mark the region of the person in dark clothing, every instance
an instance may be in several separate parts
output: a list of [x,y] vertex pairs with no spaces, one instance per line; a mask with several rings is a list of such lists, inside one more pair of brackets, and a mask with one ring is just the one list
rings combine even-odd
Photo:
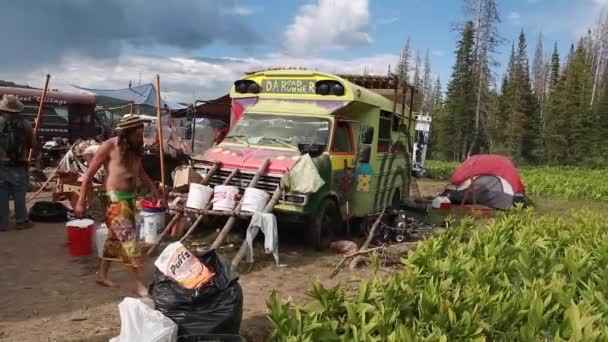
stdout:
[[15,95],[4,95],[0,103],[0,231],[7,231],[9,224],[9,201],[12,196],[14,202],[16,225],[17,229],[29,228],[31,224],[28,216],[26,204],[26,194],[29,180],[28,167],[28,154],[35,146],[35,137],[30,123],[23,117],[22,113],[24,106]]

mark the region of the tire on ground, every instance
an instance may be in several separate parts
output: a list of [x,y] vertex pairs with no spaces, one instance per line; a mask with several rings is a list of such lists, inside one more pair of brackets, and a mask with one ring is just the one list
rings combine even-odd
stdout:
[[328,248],[331,241],[334,235],[340,228],[343,223],[339,210],[334,200],[330,198],[326,198],[321,203],[316,216],[312,218],[312,225],[310,233],[310,243],[316,250],[320,251]]

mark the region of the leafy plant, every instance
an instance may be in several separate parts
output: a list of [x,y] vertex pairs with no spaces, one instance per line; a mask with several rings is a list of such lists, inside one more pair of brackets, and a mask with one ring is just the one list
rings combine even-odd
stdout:
[[549,340],[593,341],[608,339],[608,300],[605,294],[608,286],[608,224],[598,213],[578,212],[569,220],[535,214],[531,211],[518,208],[499,217],[482,230],[474,230],[472,221],[468,220],[438,236],[422,241],[416,251],[403,257],[404,270],[383,280],[376,276],[360,283],[358,291],[349,291],[339,285],[326,289],[316,280],[309,295],[311,302],[301,307],[272,295],[269,301],[269,317],[273,325],[272,341],[437,341],[468,340],[476,341]]

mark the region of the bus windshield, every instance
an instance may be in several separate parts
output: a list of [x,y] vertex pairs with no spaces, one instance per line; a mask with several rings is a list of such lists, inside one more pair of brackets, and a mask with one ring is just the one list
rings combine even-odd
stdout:
[[257,145],[268,145],[297,148],[298,144],[322,145],[327,146],[329,138],[330,121],[327,119],[312,117],[285,115],[273,115],[248,113],[241,118],[226,137],[229,141]]

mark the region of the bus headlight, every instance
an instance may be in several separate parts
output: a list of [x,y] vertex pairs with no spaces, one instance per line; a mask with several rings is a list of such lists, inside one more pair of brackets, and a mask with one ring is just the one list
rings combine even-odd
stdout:
[[307,195],[299,194],[285,194],[283,197],[282,202],[290,204],[300,205],[304,206],[307,202]]
[[326,95],[343,96],[345,92],[345,88],[340,82],[324,80],[316,82],[316,94],[322,95]]
[[259,85],[253,81],[249,80],[239,80],[234,83],[236,92],[239,93],[243,94],[248,93],[252,93],[256,94],[260,93],[261,89]]

